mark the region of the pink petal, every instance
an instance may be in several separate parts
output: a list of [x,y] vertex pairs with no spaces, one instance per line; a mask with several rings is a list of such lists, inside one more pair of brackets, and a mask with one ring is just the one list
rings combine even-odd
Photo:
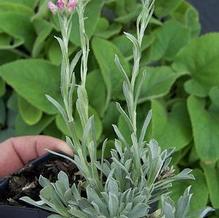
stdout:
[[77,5],[77,0],[69,0],[67,7],[70,12],[74,10],[75,10],[75,9]]
[[65,5],[65,1],[63,0],[58,0],[57,3],[57,7],[60,9],[64,9]]
[[54,14],[57,12],[58,8],[52,1],[49,1],[48,3],[48,7],[50,11]]

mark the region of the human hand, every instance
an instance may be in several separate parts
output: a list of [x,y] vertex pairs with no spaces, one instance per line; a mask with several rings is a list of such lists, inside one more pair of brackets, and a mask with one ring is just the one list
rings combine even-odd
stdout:
[[22,167],[31,160],[35,159],[49,152],[45,149],[47,149],[55,151],[60,151],[70,155],[72,154],[72,151],[65,142],[55,138],[47,136],[22,136],[24,137],[19,137],[11,138],[1,143],[0,144],[0,177],[3,177],[11,174],[15,172]]

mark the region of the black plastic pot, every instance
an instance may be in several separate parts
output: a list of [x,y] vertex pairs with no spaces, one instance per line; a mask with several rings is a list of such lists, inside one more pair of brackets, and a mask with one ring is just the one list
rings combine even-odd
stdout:
[[[19,207],[4,205],[0,202],[0,218],[47,218],[50,214],[47,212],[39,209],[33,208],[23,207]],[[57,158],[57,157],[51,154],[48,154],[46,155],[33,161],[29,164],[30,168],[34,170],[35,167],[39,165],[44,163],[50,159],[52,159]],[[7,191],[8,187],[8,179],[3,179],[1,180],[0,181],[0,195],[4,194]]]
[[49,216],[49,213],[46,212],[42,210],[30,208],[23,208],[8,206],[4,205],[0,205],[0,217],[3,218],[45,218]]

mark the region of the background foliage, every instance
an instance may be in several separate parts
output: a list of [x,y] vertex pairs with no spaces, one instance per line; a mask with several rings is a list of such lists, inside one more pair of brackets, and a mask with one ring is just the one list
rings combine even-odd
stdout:
[[[178,168],[185,167],[193,168],[196,181],[188,183],[193,185],[193,193],[192,210],[198,210],[210,204],[215,208],[219,208],[219,174],[218,170],[219,150],[218,142],[219,136],[219,33],[212,33],[200,37],[200,28],[198,12],[186,1],[182,0],[157,0],[155,13],[144,39],[143,48],[143,59],[141,63],[141,69],[147,71],[140,98],[138,110],[142,116],[138,117],[140,125],[143,118],[151,106],[153,111],[153,118],[148,137],[155,137],[163,148],[176,147],[174,161]],[[0,0],[0,120],[0,141],[12,136],[44,134],[62,138],[64,134],[68,134],[62,119],[56,110],[46,99],[45,94],[60,100],[59,86],[60,82],[59,74],[60,56],[58,44],[52,35],[59,35],[59,31],[56,18],[49,16],[46,0]],[[123,31],[132,32],[139,9],[138,0],[92,0],[89,4],[86,12],[87,16],[86,25],[88,34],[91,39],[91,55],[89,61],[89,70],[87,86],[90,103],[90,111],[95,114],[95,120],[99,142],[105,137],[113,140],[112,124],[118,123],[124,134],[129,140],[130,134],[122,118],[116,110],[115,101],[119,101],[123,106],[123,100],[121,88],[123,79],[114,63],[115,52],[119,57],[123,65],[128,71],[132,62],[132,44],[122,35]],[[70,49],[70,57],[79,50],[78,20],[74,15]],[[184,184],[180,183],[174,187],[173,196],[178,197],[184,190]],[[81,134],[81,128],[78,124],[77,134]],[[79,120],[78,114],[75,112],[75,121]],[[109,142],[108,149],[112,146]]]

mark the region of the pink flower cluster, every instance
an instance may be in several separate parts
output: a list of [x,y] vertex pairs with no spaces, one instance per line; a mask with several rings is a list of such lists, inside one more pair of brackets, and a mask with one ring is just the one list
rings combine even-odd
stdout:
[[48,6],[49,10],[54,14],[59,11],[63,11],[65,10],[69,12],[72,12],[74,9],[75,11],[75,9],[77,5],[77,0],[57,0],[57,3],[55,4],[51,1],[49,1]]

